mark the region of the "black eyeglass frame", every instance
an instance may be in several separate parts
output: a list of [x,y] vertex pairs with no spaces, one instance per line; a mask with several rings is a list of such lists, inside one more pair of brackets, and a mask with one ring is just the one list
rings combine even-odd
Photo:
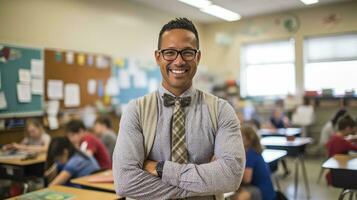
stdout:
[[[168,61],[172,61],[176,60],[179,54],[180,54],[182,59],[185,61],[191,61],[195,59],[198,52],[200,52],[200,50],[198,49],[194,49],[188,48],[190,49],[175,50],[177,49],[161,49],[156,51],[160,54],[161,54],[164,59],[164,60]],[[174,59],[169,59],[165,58],[164,53],[166,51],[172,51],[176,52],[176,55]],[[193,51],[194,53],[193,57],[191,58],[193,59],[185,59],[183,55],[182,56],[182,52],[184,52],[185,51]]]

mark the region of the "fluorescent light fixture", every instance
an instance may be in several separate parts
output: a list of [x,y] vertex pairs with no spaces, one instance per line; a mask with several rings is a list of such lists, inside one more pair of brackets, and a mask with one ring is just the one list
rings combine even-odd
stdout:
[[223,19],[227,21],[235,21],[240,19],[241,17],[240,15],[236,13],[219,6],[215,5],[210,5],[205,7],[204,7],[200,9],[201,11],[206,13],[217,17]]
[[299,0],[302,1],[304,4],[308,5],[318,3],[319,0]]
[[177,0],[179,1],[194,7],[201,8],[206,7],[212,4],[209,0]]

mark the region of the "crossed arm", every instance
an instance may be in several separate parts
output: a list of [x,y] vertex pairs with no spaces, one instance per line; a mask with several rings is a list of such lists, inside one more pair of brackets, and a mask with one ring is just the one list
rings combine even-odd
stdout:
[[215,158],[212,162],[199,165],[191,163],[189,164],[180,164],[169,161],[165,161],[162,178],[157,177],[156,170],[156,161],[151,161],[145,160],[143,136],[139,124],[139,118],[136,109],[135,104],[131,103],[128,107],[126,113],[122,116],[120,128],[120,132],[114,152],[113,161],[113,171],[115,179],[114,183],[117,193],[121,196],[131,197],[137,199],[161,199],[180,198],[194,196],[199,196],[212,195],[225,192],[234,191],[238,188],[241,181],[245,163],[245,155],[239,128],[239,123],[232,108],[227,105],[222,105],[220,115],[224,113],[225,117],[219,117],[218,124],[219,129],[216,134],[215,147]]

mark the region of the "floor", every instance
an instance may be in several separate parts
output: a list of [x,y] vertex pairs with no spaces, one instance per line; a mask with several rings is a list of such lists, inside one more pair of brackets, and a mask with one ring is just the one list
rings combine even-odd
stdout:
[[[301,168],[299,168],[299,182],[298,187],[297,200],[303,200],[307,199],[316,200],[337,200],[340,193],[342,189],[339,189],[327,186],[324,174],[321,178],[319,184],[317,181],[321,167],[321,166],[324,161],[322,158],[305,158],[305,164],[307,172],[308,181],[310,188],[310,198],[308,198],[305,189]],[[283,170],[280,164],[279,168],[276,174],[279,180],[280,185],[283,192],[288,198],[290,200],[294,200],[294,189],[295,165],[294,159],[290,158],[287,158],[288,169],[289,168],[291,172],[286,178],[282,178]]]

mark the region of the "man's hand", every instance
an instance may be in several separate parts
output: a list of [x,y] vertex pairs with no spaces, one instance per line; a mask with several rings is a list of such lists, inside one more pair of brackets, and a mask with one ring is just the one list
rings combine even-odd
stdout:
[[144,163],[144,167],[143,169],[151,174],[155,176],[158,176],[156,169],[156,166],[158,162],[150,160],[146,160]]

